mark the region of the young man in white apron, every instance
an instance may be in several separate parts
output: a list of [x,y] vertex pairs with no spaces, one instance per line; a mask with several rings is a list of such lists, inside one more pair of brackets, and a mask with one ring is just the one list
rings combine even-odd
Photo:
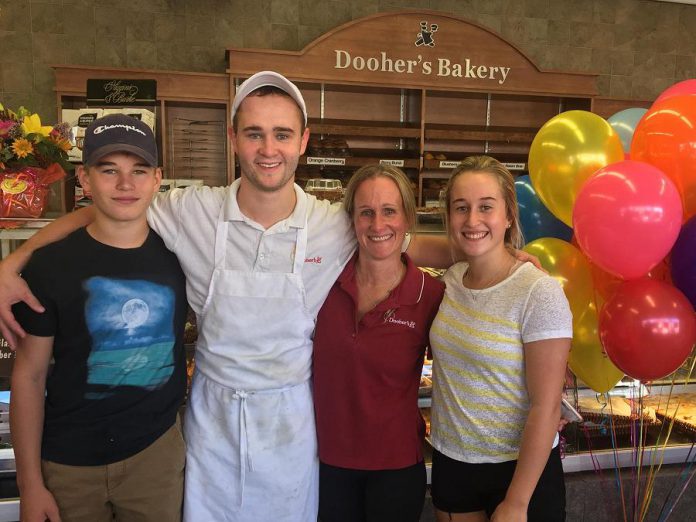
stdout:
[[188,278],[188,297],[200,321],[196,357],[197,366],[185,422],[185,435],[188,442],[185,503],[185,521],[316,521],[318,498],[318,466],[313,407],[310,384],[313,331],[316,315],[332,284],[354,250],[355,239],[341,208],[308,196],[293,183],[296,165],[307,144],[306,111],[301,94],[294,85],[277,73],[265,72],[253,76],[239,88],[233,107],[232,143],[243,175],[228,188],[177,192],[152,204],[149,218],[180,259]]

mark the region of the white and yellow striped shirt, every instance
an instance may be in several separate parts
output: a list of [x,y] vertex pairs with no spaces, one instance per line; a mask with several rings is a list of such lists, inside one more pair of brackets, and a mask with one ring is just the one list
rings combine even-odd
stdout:
[[430,341],[434,356],[431,430],[433,447],[449,457],[467,463],[492,463],[513,460],[518,457],[520,442],[529,407],[525,376],[523,343],[547,339],[572,338],[572,317],[567,300],[559,283],[529,263],[525,263],[503,281],[492,287],[480,290],[471,290],[463,286],[462,279],[467,267],[467,263],[458,263],[450,268],[444,277],[446,292],[431,329]]

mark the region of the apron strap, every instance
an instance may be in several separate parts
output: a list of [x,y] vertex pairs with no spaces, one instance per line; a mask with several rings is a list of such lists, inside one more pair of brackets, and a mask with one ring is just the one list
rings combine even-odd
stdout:
[[224,263],[226,252],[226,247],[228,232],[228,222],[224,219],[225,209],[227,206],[227,197],[230,197],[231,191],[229,191],[220,209],[217,222],[215,243],[214,250],[214,266],[216,269],[220,268],[224,268]]
[[306,255],[307,245],[307,219],[305,216],[305,224],[303,228],[298,228],[297,232],[295,250],[295,254],[293,266],[293,273],[297,275],[301,275]]
[[241,391],[235,391],[232,398],[240,401],[239,428],[240,439],[239,444],[240,483],[239,492],[239,508],[243,508],[244,491],[247,465],[250,471],[253,471],[252,461],[248,446],[247,421],[247,392]]

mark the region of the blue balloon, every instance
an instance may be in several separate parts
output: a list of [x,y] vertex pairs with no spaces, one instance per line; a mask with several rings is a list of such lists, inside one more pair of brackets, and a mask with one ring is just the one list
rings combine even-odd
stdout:
[[679,289],[689,300],[694,307],[696,307],[696,215],[687,221],[682,227],[679,235],[672,249],[670,257],[672,281],[675,287]]
[[544,205],[539,198],[531,182],[529,175],[524,175],[516,178],[515,185],[520,216],[520,222],[525,242],[527,243],[543,237],[554,237],[568,242],[571,240],[573,233],[572,229],[553,215]]
[[645,108],[630,108],[618,112],[611,116],[607,121],[613,128],[620,138],[624,152],[629,153],[634,132],[640,120],[647,111]]

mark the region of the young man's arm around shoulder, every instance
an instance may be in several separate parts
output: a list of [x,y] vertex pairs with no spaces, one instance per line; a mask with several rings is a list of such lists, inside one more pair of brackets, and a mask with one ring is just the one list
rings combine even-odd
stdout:
[[24,243],[16,250],[0,262],[0,333],[6,340],[11,348],[16,348],[18,338],[24,337],[25,332],[13,316],[11,309],[12,305],[19,302],[24,302],[36,312],[43,312],[43,307],[31,292],[25,282],[19,275],[35,250],[61,239],[78,229],[91,223],[94,219],[94,208],[83,208],[62,217],[40,230]]
[[17,474],[17,481],[20,493],[20,519],[24,522],[61,522],[58,507],[53,496],[45,487],[41,470],[41,443],[44,419],[44,405],[47,373],[52,353],[53,337],[40,337],[28,335],[19,341],[19,349],[16,354],[11,381],[10,419]]

